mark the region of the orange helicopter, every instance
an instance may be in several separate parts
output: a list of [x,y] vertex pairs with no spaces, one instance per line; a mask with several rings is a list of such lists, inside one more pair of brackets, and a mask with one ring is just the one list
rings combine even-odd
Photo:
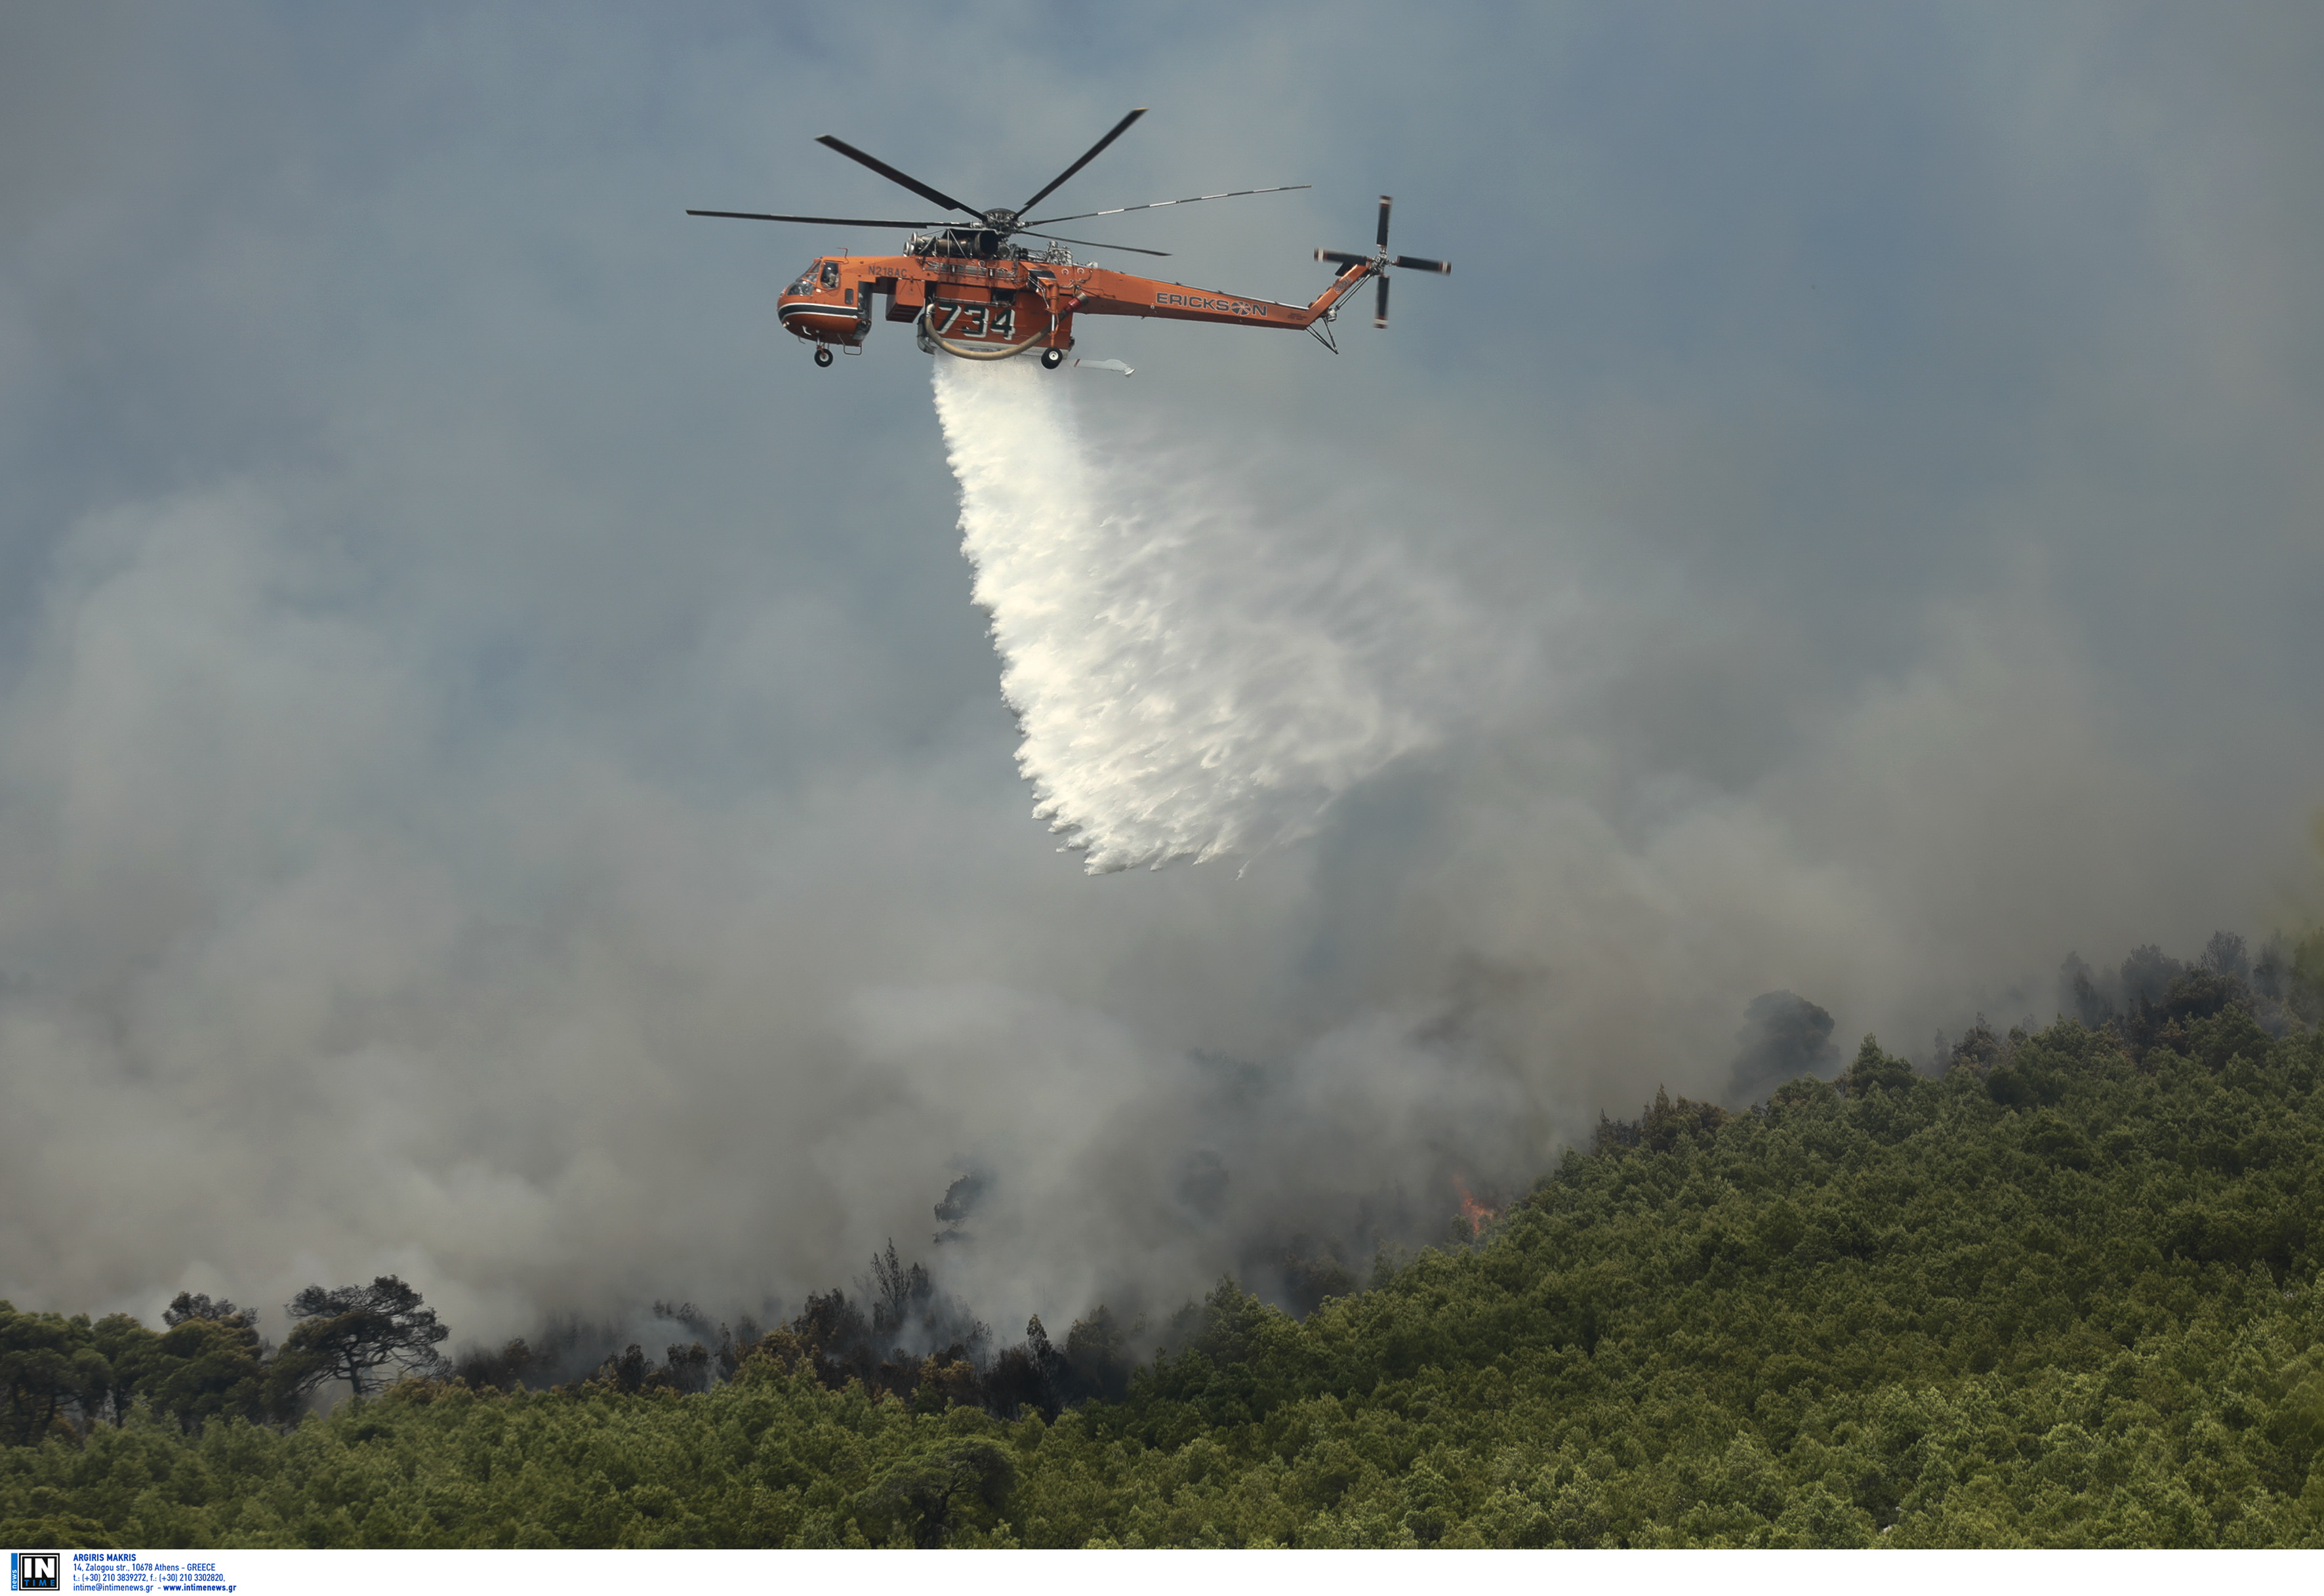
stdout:
[[[1449,274],[1448,263],[1387,254],[1391,199],[1380,198],[1376,250],[1367,255],[1316,249],[1314,258],[1343,268],[1321,295],[1304,306],[1198,289],[1074,262],[1072,245],[1166,257],[1168,252],[1062,237],[1038,230],[1063,223],[1219,198],[1305,189],[1305,184],[1217,194],[1028,220],[1026,214],[1084,168],[1147,112],[1135,108],[1063,172],[1015,209],[975,209],[829,134],[817,141],[933,203],[973,218],[966,224],[688,210],[688,216],[908,230],[904,254],[891,255],[819,257],[778,297],[778,315],[784,328],[812,346],[817,366],[832,365],[835,346],[859,354],[872,325],[874,297],[886,297],[885,320],[913,323],[920,348],[968,359],[999,360],[1040,350],[1043,366],[1055,370],[1074,346],[1073,321],[1077,315],[1142,317],[1306,331],[1337,353],[1332,327],[1339,302],[1368,278],[1377,281],[1375,327],[1388,326],[1388,267]],[[1038,251],[1013,242],[1019,236],[1041,241]]]

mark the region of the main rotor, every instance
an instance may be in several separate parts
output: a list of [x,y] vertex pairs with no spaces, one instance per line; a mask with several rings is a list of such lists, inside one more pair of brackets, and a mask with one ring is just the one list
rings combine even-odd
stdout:
[[1056,243],[1167,257],[1169,252],[1065,237],[1039,230],[1052,225],[1217,198],[1306,189],[1305,184],[1211,194],[1085,213],[1026,219],[1028,213],[1083,169],[1148,111],[1141,107],[1133,109],[1062,172],[1016,208],[979,208],[966,204],[832,135],[822,135],[816,141],[936,205],[974,219],[965,224],[945,219],[915,221],[690,210],[687,215],[832,226],[901,228],[916,235],[911,253],[994,258],[1027,254],[1009,240],[1022,235]]

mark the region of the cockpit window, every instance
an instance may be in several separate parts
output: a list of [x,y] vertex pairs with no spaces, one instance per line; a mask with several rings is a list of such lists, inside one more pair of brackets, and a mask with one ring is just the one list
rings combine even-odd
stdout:
[[827,290],[837,288],[839,283],[839,269],[835,263],[825,262],[821,267],[822,286]]

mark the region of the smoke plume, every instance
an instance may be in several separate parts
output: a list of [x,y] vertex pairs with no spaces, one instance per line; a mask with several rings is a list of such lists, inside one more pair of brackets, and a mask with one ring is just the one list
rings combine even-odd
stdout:
[[[1321,31],[1303,14],[1219,6],[1213,24],[1033,31],[1010,136],[960,142],[992,83],[921,69],[991,49],[990,19],[954,5],[819,34],[700,8],[116,6],[0,6],[0,1267],[18,1305],[155,1315],[181,1289],[258,1305],[392,1271],[425,1292],[460,1342],[529,1335],[555,1367],[694,1335],[648,1304],[765,1323],[856,1277],[888,1240],[1006,1339],[1035,1312],[1060,1332],[1095,1302],[1163,1315],[1231,1268],[1290,1303],[1365,1269],[1374,1240],[1441,1238],[1467,1189],[1491,1207],[1599,1120],[1669,1093],[1739,1102],[1783,1073],[2030,1015],[2125,1013],[2218,929],[2243,934],[2254,985],[2285,980],[2272,936],[2324,914],[2309,818],[2324,797],[2320,417],[2324,12],[1761,7],[1707,31],[1540,8],[1393,14]],[[1391,190],[1402,244],[1462,263],[1329,355],[1300,339],[1132,320],[1105,329],[1132,381],[939,362],[936,392],[899,328],[823,374],[772,325],[771,292],[812,254],[894,241],[682,217],[682,205],[883,217],[899,190],[810,143],[828,130],[958,194],[1019,197],[1133,103],[1155,113],[1063,190],[1067,212],[1252,182],[1313,181],[1305,194],[1123,214],[1091,237],[1174,252],[1164,271],[1289,299]],[[911,116],[884,115],[864,84],[913,83]]]

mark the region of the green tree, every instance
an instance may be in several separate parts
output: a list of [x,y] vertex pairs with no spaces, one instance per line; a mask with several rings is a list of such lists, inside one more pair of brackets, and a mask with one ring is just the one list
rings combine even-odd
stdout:
[[[1992,1036],[1992,1055],[1926,1079],[1867,1043],[1843,1085],[1795,1080],[1745,1113],[1663,1098],[1559,1167],[1476,1242],[1382,1263],[1371,1284],[1294,1318],[1226,1281],[1164,1327],[1169,1351],[1132,1369],[1120,1401],[1057,1396],[1143,1334],[1088,1315],[1056,1350],[1031,1332],[1010,1365],[1028,1396],[1013,1401],[959,1353],[925,1361],[913,1384],[848,1372],[811,1337],[862,1323],[836,1296],[738,1357],[728,1379],[695,1393],[645,1376],[532,1392],[420,1379],[299,1425],[170,1423],[143,1394],[124,1425],[49,1424],[40,1444],[0,1447],[0,1536],[78,1545],[281,1545],[2324,1546],[2324,1038],[2260,1029],[2241,997],[2173,1005],[2166,986],[2151,1038],[2134,1039],[2144,1016]],[[87,1322],[16,1315],[9,1347],[64,1352]]]
[[0,1440],[15,1446],[39,1443],[76,1416],[90,1421],[104,1409],[112,1390],[113,1373],[95,1342],[92,1326],[85,1315],[68,1319],[56,1314],[17,1312],[12,1304],[0,1299]]
[[394,1275],[377,1277],[368,1287],[305,1287],[285,1307],[296,1322],[277,1361],[273,1385],[278,1399],[285,1393],[303,1394],[331,1379],[344,1380],[357,1398],[374,1391],[391,1369],[401,1373],[430,1373],[443,1362],[435,1347],[449,1335],[433,1309],[425,1308],[420,1294]]

